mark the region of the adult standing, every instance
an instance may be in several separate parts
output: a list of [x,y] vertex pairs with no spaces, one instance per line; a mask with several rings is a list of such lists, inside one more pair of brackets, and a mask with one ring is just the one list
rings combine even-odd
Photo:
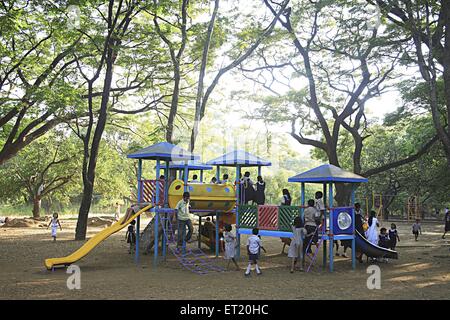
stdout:
[[366,232],[366,237],[368,241],[375,245],[378,245],[378,229],[379,225],[378,221],[376,217],[376,213],[375,211],[371,211],[368,221],[369,228]]

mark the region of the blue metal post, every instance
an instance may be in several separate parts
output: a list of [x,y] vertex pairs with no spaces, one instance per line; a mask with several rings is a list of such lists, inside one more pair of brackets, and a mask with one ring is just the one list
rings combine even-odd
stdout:
[[159,210],[158,210],[160,199],[160,187],[159,183],[160,171],[160,161],[158,158],[156,161],[156,188],[155,205],[154,209],[155,213],[154,220],[155,218],[154,231],[154,256],[153,263],[156,268],[158,261],[158,255],[159,237],[158,233],[159,225]]
[[351,206],[353,206],[352,215],[353,229],[352,250],[352,269],[355,269],[356,267],[356,241],[355,236],[356,238],[355,231],[355,212],[354,208],[355,200],[355,195],[356,185],[352,183],[351,203]]
[[198,218],[199,218],[198,226],[199,224],[198,233],[198,248],[201,249],[201,238],[202,234],[201,236],[202,220],[202,218],[199,214]]
[[216,177],[218,183],[220,180],[220,167],[218,164],[216,167]]
[[[333,272],[334,254],[334,249],[333,234],[332,236],[333,230],[333,220],[331,214],[331,210],[333,209],[330,209],[329,214],[329,235],[330,233],[329,240],[329,268],[330,272]],[[332,208],[333,206],[333,183],[329,183],[329,207]]]
[[[135,253],[135,264],[139,264],[139,254],[140,228],[140,216],[137,217],[136,230],[136,239],[135,248],[136,246]],[[138,164],[138,170],[137,174],[138,186],[137,195],[138,203],[142,201],[141,189],[142,169],[142,159],[139,159]]]
[[[327,198],[327,183],[324,183],[323,186],[323,199],[325,208],[325,212],[323,230],[323,234],[327,233],[326,232],[326,216]],[[325,240],[323,240],[323,266],[324,270],[326,268],[327,260],[327,241]]]
[[[188,192],[189,191],[188,182],[188,177],[189,173],[188,166],[188,162],[189,161],[185,160],[184,167],[184,192]],[[182,247],[182,254],[184,255],[186,252],[186,238],[185,236],[186,228],[184,227],[181,233],[182,238],[183,236]]]
[[301,184],[301,204],[302,208],[300,210],[300,216],[303,217],[304,217],[304,210],[303,206],[305,206],[305,184],[303,181]]
[[258,176],[261,176],[262,170],[261,171],[261,166],[258,166]]
[[217,258],[219,255],[219,213],[220,212],[216,211],[215,232],[215,240],[216,238],[215,247],[215,252]]
[[200,182],[203,183],[203,170],[200,170]]
[[186,159],[184,166],[184,190],[185,192],[188,191],[188,176],[189,172],[188,171],[188,162]]
[[[170,161],[166,160],[165,173],[164,196],[164,208],[168,208],[168,199],[169,179],[169,162]],[[163,236],[162,239],[162,255],[165,260],[166,257],[167,245],[165,236]],[[168,228],[167,227],[167,216],[168,216],[167,212],[164,212],[164,218],[165,218],[163,222],[164,224],[164,229]]]
[[240,172],[240,166],[238,165],[237,164],[236,169],[235,185],[236,187],[236,203],[235,207],[236,223],[236,233],[237,247],[236,256],[238,260],[240,257],[240,244],[239,223],[239,209],[240,189],[240,178],[239,180]]

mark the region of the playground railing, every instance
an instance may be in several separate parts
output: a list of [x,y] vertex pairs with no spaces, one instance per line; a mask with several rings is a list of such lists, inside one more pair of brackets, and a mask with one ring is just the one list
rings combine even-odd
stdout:
[[258,228],[262,230],[269,230],[291,232],[293,221],[296,217],[301,215],[301,208],[297,206],[287,206],[265,205],[256,206],[252,205],[239,205],[239,228],[246,228],[250,229],[254,228]]
[[139,191],[140,197],[139,202],[144,202],[155,203],[156,205],[156,188],[158,182],[159,184],[159,202],[158,204],[162,205],[164,201],[164,195],[165,185],[164,180],[140,180],[139,183]]

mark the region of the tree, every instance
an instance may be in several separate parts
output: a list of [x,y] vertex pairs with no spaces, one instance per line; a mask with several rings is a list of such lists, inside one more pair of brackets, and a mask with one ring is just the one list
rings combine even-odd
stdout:
[[[403,0],[367,0],[367,2],[373,5],[378,5],[384,15],[391,24],[397,27],[411,37],[415,50],[415,56],[414,61],[419,68],[421,76],[427,83],[429,90],[429,103],[434,125],[439,139],[442,143],[447,159],[449,169],[450,167],[450,126],[447,125],[450,118],[450,3],[447,1],[423,0],[419,1]],[[437,83],[441,75],[444,83],[445,112],[441,113],[438,107],[437,87]],[[442,67],[442,71],[436,64],[436,63]]]
[[[275,106],[281,106],[281,117],[277,114],[275,121],[291,121],[291,136],[302,144],[313,146],[327,154],[328,163],[342,167],[338,151],[339,141],[343,136],[342,129],[349,133],[354,145],[351,168],[356,173],[368,177],[387,170],[413,161],[425,153],[437,141],[436,137],[428,138],[420,148],[404,158],[378,167],[364,169],[361,164],[364,142],[370,135],[365,110],[365,106],[368,100],[382,94],[392,83],[396,76],[394,71],[402,59],[403,47],[403,39],[400,34],[390,30],[383,32],[367,23],[369,17],[362,2],[346,1],[332,2],[324,1],[298,4],[286,9],[278,20],[283,28],[279,31],[274,44],[261,50],[258,55],[262,65],[241,68],[244,74],[258,73],[253,79],[271,91],[273,95],[265,100],[256,117],[264,118],[277,111],[271,109]],[[306,83],[306,87],[300,89],[294,88],[287,83],[288,93],[283,95],[273,89],[273,84],[278,75],[288,82],[297,77]],[[337,202],[344,204],[348,202],[351,187],[344,185],[337,185]],[[265,0],[265,4],[275,17],[277,3]],[[284,76],[282,72],[291,72],[292,76]],[[270,80],[261,81],[261,78]]]
[[[88,120],[83,129],[77,121],[75,132],[83,142],[83,165],[82,169],[83,189],[83,194],[80,206],[76,230],[75,239],[84,240],[86,236],[87,221],[93,193],[96,174],[96,169],[101,140],[107,121],[110,105],[110,100],[114,71],[114,67],[120,51],[124,49],[123,43],[131,35],[128,31],[131,21],[145,8],[140,6],[138,1],[125,2],[121,1],[117,2],[110,0],[106,8],[101,3],[96,9],[101,14],[99,26],[105,23],[107,31],[105,36],[100,28],[92,30],[88,28],[92,25],[87,23],[78,31],[88,36],[90,46],[96,52],[95,56],[90,55],[85,59],[77,57],[76,61],[79,72],[84,79],[87,87]],[[103,82],[98,89],[99,93],[94,92],[94,86],[97,80]],[[94,111],[97,100],[99,96],[98,110]],[[92,76],[87,75],[86,70],[92,70]],[[102,10],[107,11],[103,16]],[[94,32],[89,36],[88,31]],[[92,8],[86,8],[89,12]]]
[[75,65],[72,54],[81,37],[66,27],[66,20],[56,13],[53,7],[41,3],[26,1],[1,1],[0,6],[0,58],[1,62],[0,73],[0,126],[2,130],[0,134],[0,164],[11,158],[30,143],[40,137],[59,124],[68,119],[66,107],[77,103],[77,96],[73,87],[65,81],[65,77],[70,77]]
[[63,133],[49,135],[34,142],[1,168],[2,176],[0,180],[2,188],[5,192],[5,196],[12,200],[16,199],[20,200],[20,194],[28,201],[33,202],[33,208],[32,212],[34,218],[40,218],[41,202],[44,198],[48,198],[72,181],[77,171],[76,164],[76,150],[73,139],[65,138]]
[[237,54],[232,61],[218,70],[212,81],[204,93],[204,82],[208,59],[208,52],[211,40],[213,34],[214,26],[219,7],[219,0],[215,0],[214,9],[208,27],[207,35],[204,42],[203,47],[202,61],[201,61],[197,91],[195,109],[194,122],[191,133],[190,146],[190,150],[194,151],[195,147],[195,143],[199,129],[200,123],[204,117],[208,101],[213,91],[219,82],[220,78],[230,71],[236,68],[252,55],[253,53],[260,45],[272,32],[280,15],[282,14],[289,3],[289,0],[285,0],[280,4],[280,8],[273,19],[266,28],[261,31],[257,30],[248,31],[255,40],[251,45],[247,44],[242,51]]

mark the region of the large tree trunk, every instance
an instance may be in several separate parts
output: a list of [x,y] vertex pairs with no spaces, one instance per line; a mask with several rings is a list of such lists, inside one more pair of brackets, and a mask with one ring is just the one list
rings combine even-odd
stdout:
[[[107,111],[110,93],[113,74],[113,67],[116,56],[111,46],[108,50],[106,62],[107,66],[106,70],[101,103],[98,119],[91,146],[88,159],[86,159],[86,148],[85,151],[85,157],[83,167],[83,196],[79,211],[75,237],[76,240],[83,240],[86,238],[87,226],[87,220],[91,204],[95,179],[95,173],[99,148],[103,132],[105,128],[107,117]],[[88,147],[89,141],[85,141],[85,148]]]
[[180,90],[180,78],[181,78],[180,74],[179,65],[177,65],[174,69],[174,85],[170,110],[168,120],[166,132],[166,141],[170,143],[173,143],[173,138],[174,124],[175,118],[177,114],[178,105]]
[[[444,49],[442,52],[443,77],[444,81],[444,89],[446,105],[446,111],[447,122],[450,121],[450,1],[442,1],[443,10],[443,14],[445,27],[445,34]],[[441,139],[444,145],[444,149],[447,159],[447,164],[450,169],[450,125],[447,125],[447,132],[443,132]]]
[[38,218],[40,217],[41,201],[41,197],[40,195],[36,195],[34,196],[33,197],[33,208],[32,212],[33,214],[33,218]]
[[93,187],[88,183],[84,184],[83,195],[79,211],[79,213],[76,227],[75,240],[85,240],[86,238],[87,225],[88,215],[90,208],[93,192]]

